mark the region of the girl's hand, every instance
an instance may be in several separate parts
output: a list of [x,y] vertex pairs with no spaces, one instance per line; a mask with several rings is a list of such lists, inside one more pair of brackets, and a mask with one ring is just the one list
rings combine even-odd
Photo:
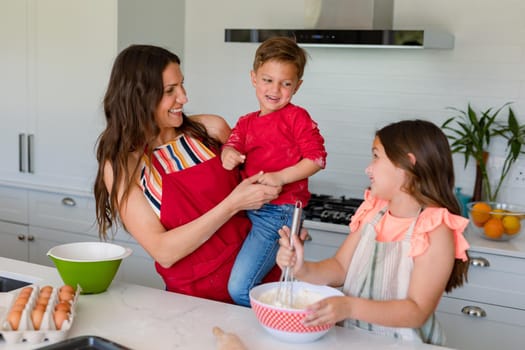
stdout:
[[350,297],[346,296],[336,296],[332,297],[326,298],[308,306],[307,309],[308,315],[303,320],[303,324],[306,326],[317,326],[329,324],[334,324],[347,318],[349,314],[350,301]]
[[302,269],[304,261],[304,251],[303,242],[306,238],[308,233],[306,229],[302,228],[299,236],[292,237],[293,243],[293,248],[290,244],[290,228],[284,225],[278,232],[280,236],[279,243],[280,246],[276,257],[276,261],[282,271],[287,266],[293,267],[294,274],[295,274]]

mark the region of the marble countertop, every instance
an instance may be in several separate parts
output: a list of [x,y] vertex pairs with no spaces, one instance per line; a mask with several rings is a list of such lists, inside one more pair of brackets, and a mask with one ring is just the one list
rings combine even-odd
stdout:
[[[114,281],[106,292],[94,295],[80,295],[77,302],[76,315],[67,338],[83,335],[93,335],[100,336],[137,350],[168,349],[216,349],[216,342],[212,332],[212,326],[218,326],[227,332],[234,332],[240,337],[250,350],[265,349],[355,349],[372,350],[376,349],[421,350],[446,348],[420,344],[404,343],[394,339],[372,335],[360,330],[335,327],[325,336],[316,342],[304,344],[289,344],[275,339],[260,326],[251,309],[247,308],[168,292],[162,290]],[[14,273],[20,276],[31,276],[36,284],[59,286],[63,284],[55,268],[48,267],[0,257],[0,273],[5,272]],[[7,344],[4,340],[0,340],[0,350],[34,349],[47,343],[35,344]]]
[[465,237],[471,246],[469,251],[494,254],[525,259],[525,233],[508,241],[496,241],[485,239],[468,229],[465,235]]

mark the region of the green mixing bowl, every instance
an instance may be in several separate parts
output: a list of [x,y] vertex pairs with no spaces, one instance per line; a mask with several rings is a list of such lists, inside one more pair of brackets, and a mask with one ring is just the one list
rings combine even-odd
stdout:
[[100,242],[77,242],[56,246],[50,249],[47,254],[54,263],[64,283],[73,287],[80,286],[81,290],[81,294],[91,294],[100,293],[106,291],[116,274],[123,259],[130,255],[133,251],[129,248],[120,246],[112,243]]

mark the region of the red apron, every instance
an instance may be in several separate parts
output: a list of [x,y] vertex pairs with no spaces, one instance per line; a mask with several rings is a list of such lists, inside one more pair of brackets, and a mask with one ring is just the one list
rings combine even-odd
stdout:
[[[227,291],[228,280],[236,256],[251,227],[250,221],[243,212],[234,216],[222,226],[204,243],[192,253],[168,268],[164,268],[155,262],[156,270],[164,280],[167,290],[184,294],[210,299],[233,303]],[[166,229],[170,229],[180,226],[197,218],[214,207],[221,201],[238,185],[240,178],[238,171],[228,171],[223,168],[219,157],[215,157],[202,163],[183,170],[167,174],[154,158],[153,164],[159,171],[162,177],[162,202],[160,218],[161,222]],[[278,280],[280,273],[277,265],[264,280],[269,281]]]

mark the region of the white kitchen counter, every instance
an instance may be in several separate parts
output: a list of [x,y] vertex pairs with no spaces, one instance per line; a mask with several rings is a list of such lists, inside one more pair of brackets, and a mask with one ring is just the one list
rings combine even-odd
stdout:
[[[67,338],[82,335],[93,335],[100,336],[137,350],[176,349],[215,349],[216,343],[212,331],[212,326],[220,326],[224,331],[237,333],[249,349],[302,349],[360,349],[367,350],[380,349],[417,350],[446,348],[420,344],[404,343],[394,339],[371,335],[360,330],[335,327],[326,336],[315,342],[304,344],[288,344],[275,339],[261,327],[251,309],[243,307],[212,301],[115,281],[106,292],[94,295],[80,295],[78,299],[75,318]],[[0,257],[0,273],[7,271],[19,274],[41,278],[36,283],[40,285],[47,284],[58,286],[63,284],[56,269]],[[0,349],[31,349],[47,344],[7,344],[0,339]]]
[[508,241],[496,241],[485,239],[471,231],[467,230],[465,237],[471,246],[470,250],[485,253],[501,255],[512,257],[521,258],[525,258],[525,233]]

